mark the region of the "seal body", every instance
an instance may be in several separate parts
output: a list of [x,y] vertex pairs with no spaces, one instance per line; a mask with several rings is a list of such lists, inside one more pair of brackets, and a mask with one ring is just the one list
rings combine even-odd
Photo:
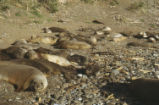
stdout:
[[157,101],[158,103],[159,101],[158,99],[159,95],[159,80],[157,79],[135,79],[137,80],[133,80],[132,83],[131,82],[129,89],[130,87],[130,91],[132,95],[141,100],[153,102]]
[[59,65],[55,63],[49,62],[48,60],[42,59],[31,60],[27,59],[17,59],[15,60],[10,60],[13,62],[19,64],[27,65],[32,66],[36,68],[37,68],[47,76],[62,74],[64,75],[64,76],[67,80],[71,80],[73,77],[74,79],[77,74],[77,72],[72,66],[68,67],[64,67]]
[[8,82],[16,86],[17,87],[16,90],[17,91],[29,89],[34,89],[36,91],[40,91],[44,90],[47,86],[48,84],[47,80],[45,76],[42,72],[35,68],[27,65],[22,65],[16,64],[8,61],[4,61],[2,62],[1,60],[0,65],[0,80],[3,80]]

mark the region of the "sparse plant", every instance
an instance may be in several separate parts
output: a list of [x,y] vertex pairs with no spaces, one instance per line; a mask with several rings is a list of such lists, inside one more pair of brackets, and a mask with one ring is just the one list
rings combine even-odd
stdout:
[[38,0],[43,6],[44,4],[44,7],[48,9],[51,13],[54,13],[58,11],[58,0]]
[[116,0],[112,0],[111,2],[110,0],[110,5],[113,6],[118,5],[120,3]]
[[32,10],[31,13],[35,16],[41,18],[42,16],[38,10]]
[[130,7],[128,7],[128,10],[137,10],[142,8],[143,6],[144,8],[145,3],[141,1],[139,2],[135,2],[130,5]]
[[0,9],[3,11],[5,11],[9,10],[10,7],[7,5],[3,5],[3,7],[2,5]]
[[96,0],[80,0],[86,3],[92,3]]
[[17,12],[16,11],[15,16],[21,16],[21,12]]
[[33,23],[37,24],[41,24],[42,22],[39,20],[33,20]]

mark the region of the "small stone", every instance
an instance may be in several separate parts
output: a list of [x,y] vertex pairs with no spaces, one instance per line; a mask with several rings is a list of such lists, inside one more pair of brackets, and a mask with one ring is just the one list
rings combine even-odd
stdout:
[[77,99],[80,101],[84,100],[80,97],[80,98]]
[[92,44],[96,45],[97,44],[97,40],[95,36],[91,36],[90,41]]
[[113,35],[113,40],[114,42],[118,42],[122,41],[126,39],[126,37],[121,34],[117,33]]
[[8,99],[9,102],[13,101],[13,99]]
[[111,32],[113,30],[111,28],[107,26],[108,27],[104,27],[103,31],[107,33]]
[[123,104],[124,105],[128,105],[125,101]]
[[155,71],[155,76],[158,80],[159,78],[159,71]]
[[83,74],[78,74],[77,76],[81,78],[82,76],[83,78]]
[[156,39],[154,37],[150,37],[149,40],[149,41],[154,43],[155,41],[156,43]]
[[112,72],[114,75],[118,75],[120,72],[117,70],[112,70]]
[[144,38],[147,38],[149,36],[145,33],[147,32],[140,32],[139,35],[140,35]]
[[99,35],[103,35],[105,33],[102,31],[96,31],[96,34]]
[[42,98],[40,97],[36,97],[36,101],[39,102],[43,101],[42,100]]
[[87,79],[88,78],[87,75],[83,75],[83,79]]
[[155,37],[158,41],[159,39],[159,35],[155,35]]
[[20,97],[16,97],[16,100],[20,100],[21,98]]

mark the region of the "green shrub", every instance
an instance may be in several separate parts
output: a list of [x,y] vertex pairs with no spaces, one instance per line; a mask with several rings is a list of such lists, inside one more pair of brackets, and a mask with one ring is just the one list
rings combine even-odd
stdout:
[[128,10],[137,10],[142,8],[143,6],[144,8],[145,3],[141,1],[139,2],[135,2],[130,5],[130,7],[128,7]]
[[92,3],[96,0],[80,0],[83,2],[88,3]]
[[51,13],[56,13],[54,12],[58,11],[58,0],[38,0],[43,6],[44,4],[44,7],[48,9]]

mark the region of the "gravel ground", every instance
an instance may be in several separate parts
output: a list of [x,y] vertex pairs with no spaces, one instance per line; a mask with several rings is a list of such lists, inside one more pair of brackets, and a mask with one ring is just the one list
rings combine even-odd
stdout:
[[[146,105],[143,101],[133,96],[131,91],[130,91],[129,87],[132,81],[139,78],[154,79],[159,79],[159,58],[158,60],[159,55],[158,42],[157,38],[152,42],[149,41],[151,37],[135,37],[141,35],[137,34],[134,34],[126,32],[122,32],[122,34],[118,33],[111,32],[109,35],[108,33],[102,34],[98,34],[97,31],[103,32],[102,29],[92,29],[86,28],[84,29],[79,29],[78,34],[74,37],[79,40],[84,40],[88,42],[87,38],[88,40],[92,36],[96,37],[97,41],[96,45],[91,44],[94,46],[90,49],[82,50],[75,50],[65,49],[68,54],[76,54],[84,56],[86,59],[86,63],[82,65],[85,66],[85,69],[76,70],[77,74],[73,74],[75,78],[71,78],[71,71],[67,70],[70,72],[70,76],[69,80],[64,77],[64,73],[48,76],[48,82],[49,84],[46,90],[42,92],[35,92],[29,91],[15,92],[13,86],[3,81],[0,86],[0,95],[1,105],[46,105]],[[151,35],[154,37],[158,34],[157,33]],[[79,62],[82,62],[79,56]],[[149,105],[152,105],[151,100]],[[3,54],[0,58],[2,59]]]

